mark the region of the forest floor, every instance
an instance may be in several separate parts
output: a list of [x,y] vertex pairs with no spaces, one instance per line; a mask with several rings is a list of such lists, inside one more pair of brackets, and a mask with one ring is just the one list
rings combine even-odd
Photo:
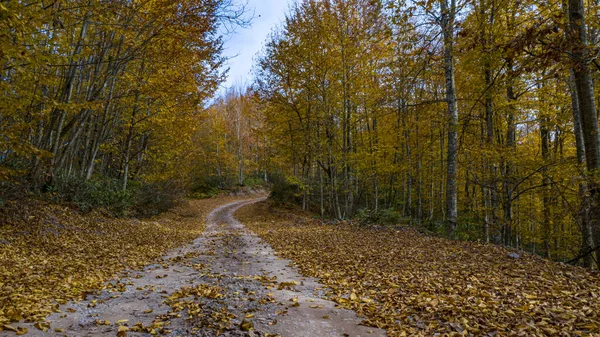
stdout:
[[264,201],[243,207],[235,216],[272,246],[279,256],[293,261],[303,275],[313,277],[327,287],[326,297],[344,308],[352,309],[365,319],[363,324],[387,330],[389,336],[600,336],[600,275],[580,268],[552,262],[531,254],[510,251],[496,245],[455,241],[424,235],[409,227],[400,228],[368,227],[345,223],[327,223],[303,212],[274,208],[270,202]]
[[233,218],[232,214],[240,207],[265,199],[254,195],[249,201],[234,197],[192,201],[173,211],[150,220],[116,219],[97,214],[79,215],[57,206],[34,207],[3,215],[9,220],[1,225],[0,263],[0,336],[22,335],[37,336],[148,336],[155,335],[178,336],[347,336],[385,336],[385,330],[358,325],[361,321],[353,311],[341,308],[333,302],[323,298],[327,290],[314,279],[301,276],[296,269],[288,266],[292,262],[277,257],[271,247]]
[[410,228],[363,227],[347,222],[326,222],[296,209],[277,208],[261,194],[190,201],[171,211],[150,219],[113,218],[97,212],[83,215],[58,205],[23,204],[6,205],[0,226],[0,336],[26,335],[35,336],[191,336],[261,336],[266,337],[377,336],[600,336],[600,275],[578,268],[548,261],[531,254],[513,252],[494,245],[454,241],[423,235]]
[[19,327],[13,323],[23,321],[33,323],[38,329],[47,330],[46,317],[70,302],[94,297],[102,292],[123,289],[123,284],[117,281],[132,271],[138,271],[157,261],[170,250],[185,245],[200,236],[205,228],[205,220],[210,211],[222,204],[232,202],[249,196],[222,196],[214,199],[192,200],[170,211],[149,219],[115,218],[100,211],[82,214],[70,207],[31,200],[6,203],[0,210],[0,335],[12,330],[19,334],[27,333],[27,326]]

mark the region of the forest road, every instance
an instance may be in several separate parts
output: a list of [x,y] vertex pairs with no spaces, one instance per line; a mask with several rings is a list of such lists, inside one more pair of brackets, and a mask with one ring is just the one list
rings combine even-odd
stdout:
[[[353,311],[337,308],[334,302],[324,299],[324,287],[314,279],[302,276],[287,260],[279,258],[271,247],[234,218],[235,211],[244,206],[265,199],[260,198],[234,202],[216,208],[207,216],[207,226],[204,234],[188,245],[174,250],[162,258],[162,262],[151,265],[139,271],[128,271],[119,279],[108,283],[106,289],[80,302],[61,305],[58,312],[48,316],[48,325],[35,327],[27,322],[14,325],[28,328],[28,336],[193,336],[304,337],[327,337],[332,336],[372,337],[387,336],[384,330],[359,325],[361,319]],[[4,331],[0,336],[14,336],[14,333]],[[196,310],[191,316],[189,310]]]

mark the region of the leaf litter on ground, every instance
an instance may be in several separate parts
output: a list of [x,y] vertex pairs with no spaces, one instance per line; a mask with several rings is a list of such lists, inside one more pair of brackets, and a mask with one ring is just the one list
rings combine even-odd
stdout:
[[79,301],[114,284],[106,282],[116,277],[118,273],[126,269],[141,269],[155,261],[171,249],[186,244],[204,232],[206,215],[217,206],[240,198],[232,196],[200,200],[190,200],[170,211],[148,219],[114,218],[97,211],[86,214],[81,214],[68,207],[31,200],[25,203],[8,203],[0,209],[0,330],[14,331],[17,335],[27,333],[27,329],[10,325],[17,322],[35,322],[38,329],[46,330],[45,318],[50,314],[59,310],[59,306],[70,301]]
[[364,317],[364,325],[387,329],[389,336],[600,336],[600,275],[580,268],[552,262],[531,254],[521,253],[519,260],[509,256],[512,252],[497,245],[456,241],[424,235],[411,228],[393,229],[373,229],[346,222],[327,224],[305,213],[276,209],[267,201],[244,207],[235,216],[269,243],[283,257],[293,261],[305,275],[317,278],[330,289],[328,296],[342,307],[354,310]]

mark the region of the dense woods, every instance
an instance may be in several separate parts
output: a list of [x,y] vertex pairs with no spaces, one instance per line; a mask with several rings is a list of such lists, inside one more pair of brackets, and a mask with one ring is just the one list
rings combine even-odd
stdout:
[[253,85],[233,88],[211,101],[225,74],[220,27],[246,24],[242,5],[227,1],[208,0],[196,2],[168,0],[162,1],[0,1],[1,46],[0,175],[4,199],[21,189],[57,193],[75,201],[108,198],[120,209],[128,206],[132,193],[157,201],[156,193],[193,192],[202,198],[221,188],[271,182],[275,198],[296,202],[322,216],[340,219],[360,218],[364,222],[411,224],[455,238],[495,243],[533,252],[551,259],[594,266],[600,237],[600,199],[597,189],[600,161],[596,80],[600,67],[596,60],[600,24],[596,15],[597,3],[579,0],[539,2],[503,0],[451,0],[406,2],[386,0],[302,0],[290,7],[285,20],[270,36],[255,61]]
[[271,30],[254,60],[238,60],[252,66],[252,79],[226,89],[232,33],[262,18],[248,7],[280,0],[0,0],[0,335],[92,335],[313,336],[459,336],[594,336],[600,334],[600,88],[600,2],[596,0],[411,0],[291,0],[283,22]]
[[598,33],[597,3],[580,1],[532,2],[496,0],[466,1],[449,0],[404,2],[398,1],[348,0],[306,1],[293,5],[281,27],[270,36],[257,63],[254,93],[262,103],[269,137],[276,154],[274,162],[294,188],[303,207],[339,219],[356,217],[380,221],[390,218],[427,227],[453,237],[497,243],[534,252],[563,262],[578,257],[590,267],[595,260],[592,251],[600,240],[598,222],[598,127],[595,85],[598,67],[596,60]]
[[[108,191],[118,198],[125,196],[132,181],[139,186],[153,186],[145,191],[166,190],[184,186],[189,177],[194,156],[194,135],[201,122],[201,113],[223,79],[222,37],[218,34],[219,27],[244,24],[243,8],[229,1],[194,1],[0,1],[0,44],[2,97],[0,104],[0,178],[3,182],[4,195],[24,186],[35,189],[61,191],[86,188],[90,181],[101,181],[95,185]],[[17,180],[23,184],[17,185],[6,183]]]

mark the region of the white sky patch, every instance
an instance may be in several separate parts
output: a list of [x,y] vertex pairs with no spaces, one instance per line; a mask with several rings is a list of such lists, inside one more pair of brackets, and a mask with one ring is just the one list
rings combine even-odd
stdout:
[[223,92],[228,88],[234,85],[241,85],[250,84],[252,80],[251,71],[255,55],[260,51],[264,43],[271,31],[285,19],[285,14],[289,6],[294,0],[248,0],[248,9],[250,14],[255,13],[250,27],[244,28],[238,28],[229,36],[225,37],[224,52],[225,56],[230,58],[224,68],[230,68],[226,82],[222,84],[219,93]]

